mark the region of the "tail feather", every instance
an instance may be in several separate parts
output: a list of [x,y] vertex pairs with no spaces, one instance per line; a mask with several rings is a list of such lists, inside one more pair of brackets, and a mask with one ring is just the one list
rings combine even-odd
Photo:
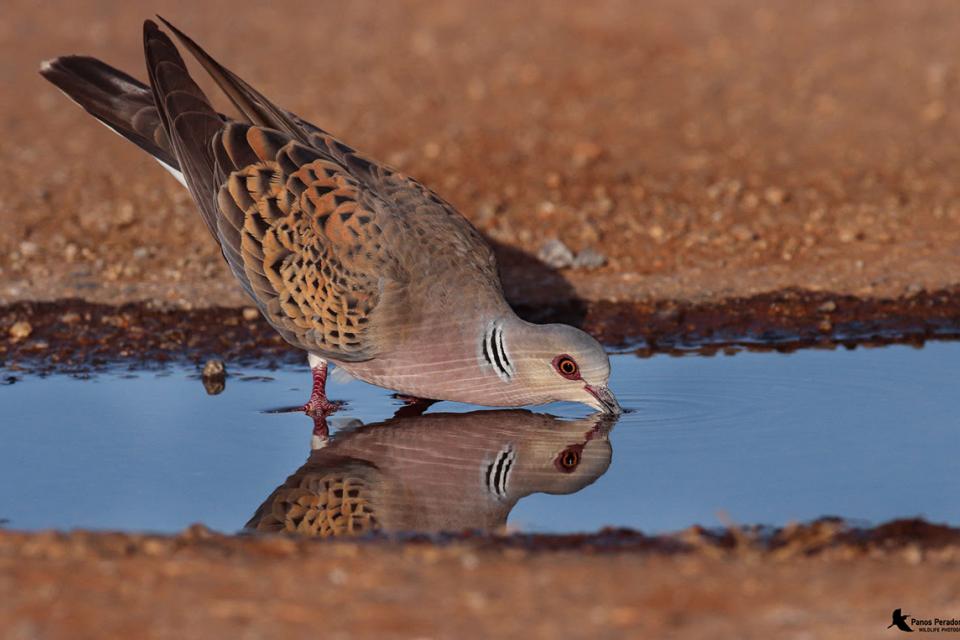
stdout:
[[309,144],[308,133],[292,115],[278,107],[248,84],[214,59],[192,39],[162,17],[157,17],[171,30],[182,44],[204,68],[234,105],[251,124],[268,127],[282,131],[303,142]]
[[212,142],[224,126],[223,118],[214,109],[205,95],[189,74],[185,64],[176,47],[167,35],[161,31],[153,21],[147,20],[144,24],[144,49],[154,102],[159,110],[159,115],[167,132],[189,189],[214,237],[218,237],[217,228],[218,212],[216,202],[217,185],[221,179],[212,148]]
[[135,144],[172,170],[179,171],[179,165],[174,155],[150,88],[127,74],[94,58],[83,56],[63,56],[43,63],[40,73],[72,100],[112,130]]

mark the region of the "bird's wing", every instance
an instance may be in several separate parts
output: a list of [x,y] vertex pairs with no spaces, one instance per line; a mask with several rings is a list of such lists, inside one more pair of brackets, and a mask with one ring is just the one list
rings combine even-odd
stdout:
[[[500,293],[500,284],[494,254],[470,222],[456,211],[454,207],[417,181],[391,168],[364,157],[339,139],[297,115],[279,107],[238,76],[218,62],[189,37],[168,22],[164,22],[211,76],[249,123],[278,130],[321,154],[357,182],[360,188],[390,208],[393,214],[406,220],[395,229],[403,236],[411,232],[415,237],[394,239],[393,251],[399,255],[404,264],[419,263],[441,281],[446,274],[460,274],[465,282],[453,283],[454,288],[472,284],[471,279],[483,289],[493,289]],[[451,258],[456,264],[456,270],[449,270]]]
[[375,507],[377,488],[382,481],[380,472],[367,461],[335,456],[321,456],[321,462],[310,460],[292,475],[266,499],[246,525],[247,529],[268,532],[285,532],[322,537],[354,536],[378,530],[381,526]]
[[453,309],[468,296],[503,302],[493,253],[470,223],[448,204],[414,180],[367,159],[331,135],[276,106],[218,63],[179,31],[178,36],[250,122],[224,121],[190,77],[172,42],[149,20],[145,25],[145,50],[156,104],[187,185],[235,275],[269,321],[291,344],[340,362],[371,359],[421,314]]

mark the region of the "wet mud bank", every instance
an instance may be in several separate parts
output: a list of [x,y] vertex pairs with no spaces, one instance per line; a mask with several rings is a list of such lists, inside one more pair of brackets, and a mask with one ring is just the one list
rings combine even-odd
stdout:
[[[536,322],[565,322],[583,327],[614,349],[635,349],[639,355],[695,349],[708,352],[723,348],[775,349],[785,351],[805,347],[867,344],[922,343],[928,339],[960,339],[960,290],[952,289],[899,298],[874,299],[790,290],[712,303],[661,301],[620,303],[590,302],[541,307],[517,306],[521,315]],[[147,368],[169,362],[198,362],[214,356],[239,364],[276,365],[302,362],[303,354],[285,344],[253,308],[211,308],[186,310],[147,303],[108,305],[76,300],[48,302],[17,302],[0,307],[0,364],[9,370],[82,372],[122,364]]]
[[627,552],[654,555],[680,555],[735,559],[750,556],[774,560],[802,557],[844,558],[913,556],[915,560],[928,559],[960,561],[960,529],[919,519],[894,520],[872,527],[857,526],[842,519],[830,517],[807,523],[790,525],[780,528],[732,525],[725,528],[711,529],[695,526],[671,534],[649,535],[629,528],[611,528],[592,533],[575,534],[479,533],[468,531],[432,535],[371,533],[355,538],[326,539],[292,534],[223,534],[196,523],[175,536],[140,533],[78,531],[33,533],[0,530],[0,558],[25,557],[48,558],[66,555],[96,557],[172,556],[181,553],[228,556],[240,553],[268,556],[308,555],[323,547],[448,548],[458,552],[465,550],[499,552],[541,553],[579,551],[602,554]]

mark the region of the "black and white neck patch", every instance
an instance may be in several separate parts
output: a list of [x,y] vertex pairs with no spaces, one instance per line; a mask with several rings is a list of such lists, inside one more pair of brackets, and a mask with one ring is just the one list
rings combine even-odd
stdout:
[[482,356],[485,362],[492,367],[499,377],[505,382],[509,382],[515,374],[515,370],[507,353],[504,342],[502,321],[493,321],[487,327],[481,345]]
[[485,473],[485,481],[487,490],[499,500],[504,500],[507,496],[509,479],[511,470],[516,459],[516,452],[511,445],[508,445],[500,450],[494,459],[487,465]]

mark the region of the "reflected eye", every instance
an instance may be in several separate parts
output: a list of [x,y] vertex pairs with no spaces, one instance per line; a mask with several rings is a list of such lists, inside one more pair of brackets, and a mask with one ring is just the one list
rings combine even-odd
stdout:
[[573,380],[580,379],[579,368],[576,362],[568,355],[560,355],[555,358],[553,364],[557,372],[564,377]]
[[581,457],[582,445],[574,445],[560,452],[555,461],[555,465],[560,472],[569,473],[576,469],[580,462]]

